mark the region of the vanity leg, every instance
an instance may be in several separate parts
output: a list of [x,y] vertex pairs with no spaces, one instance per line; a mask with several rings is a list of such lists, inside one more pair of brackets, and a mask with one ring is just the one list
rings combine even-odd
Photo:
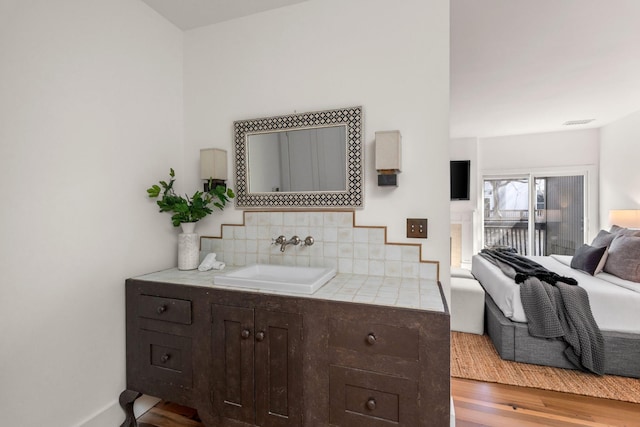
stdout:
[[135,400],[143,394],[136,391],[126,389],[122,392],[119,397],[119,403],[126,415],[126,419],[120,427],[137,427],[138,425],[134,413],[133,408]]

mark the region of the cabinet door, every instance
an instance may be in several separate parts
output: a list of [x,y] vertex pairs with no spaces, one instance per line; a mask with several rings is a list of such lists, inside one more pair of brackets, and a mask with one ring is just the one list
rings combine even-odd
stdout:
[[214,387],[213,399],[216,412],[223,416],[253,424],[255,419],[254,392],[254,362],[253,358],[254,344],[253,309],[217,305],[213,304],[212,309],[212,319],[213,323],[212,336],[213,373]]
[[255,314],[255,329],[256,333],[255,352],[256,410],[256,424],[266,427],[287,427],[294,426],[299,427],[302,423],[302,356],[301,351],[302,317],[297,314],[285,313],[256,309]]

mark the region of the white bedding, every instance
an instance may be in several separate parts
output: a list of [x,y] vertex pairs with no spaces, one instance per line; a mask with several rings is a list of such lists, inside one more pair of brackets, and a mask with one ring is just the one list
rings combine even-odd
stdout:
[[[593,316],[602,331],[616,331],[632,333],[640,333],[640,284],[624,280],[606,273],[600,273],[594,277],[569,267],[571,257],[561,257],[553,255],[548,257],[536,256],[527,257],[540,264],[546,268],[563,276],[572,277],[586,290],[590,301]],[[500,269],[479,255],[474,255],[472,259],[472,272],[507,318],[517,322],[527,322],[520,297],[519,286],[511,279],[504,275]]]

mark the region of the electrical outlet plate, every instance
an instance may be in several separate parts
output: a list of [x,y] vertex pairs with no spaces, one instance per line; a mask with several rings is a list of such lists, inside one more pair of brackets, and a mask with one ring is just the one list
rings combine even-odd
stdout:
[[427,219],[407,218],[407,238],[427,238],[427,223],[428,223]]

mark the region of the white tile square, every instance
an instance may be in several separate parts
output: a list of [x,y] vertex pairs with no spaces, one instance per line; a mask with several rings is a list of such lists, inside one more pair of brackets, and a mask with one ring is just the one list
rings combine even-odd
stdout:
[[309,225],[312,227],[322,227],[323,225],[323,213],[321,212],[310,212],[309,215]]
[[418,263],[416,262],[402,262],[402,277],[405,278],[418,278],[419,276],[419,272]]
[[239,252],[233,254],[233,262],[232,264],[236,266],[242,266],[246,265],[246,258],[245,253],[241,253]]
[[349,243],[338,243],[338,257],[343,258],[353,258],[353,244]]
[[369,275],[369,261],[361,259],[355,259],[353,263],[353,274]]
[[337,227],[338,225],[338,220],[337,213],[335,212],[325,212],[323,215],[323,224],[326,228],[327,226],[331,227]]
[[337,242],[338,240],[337,227],[325,227],[324,230],[322,240],[325,242]]
[[280,226],[284,224],[284,217],[283,212],[270,212],[269,219],[269,224],[272,226],[276,226],[280,225]]
[[258,258],[257,254],[253,253],[247,253],[245,257],[245,265],[250,265],[257,264],[258,262]]
[[283,223],[280,225],[286,225],[295,226],[296,222],[296,217],[297,213],[293,212],[284,212],[283,215]]
[[258,223],[257,218],[257,214],[254,212],[245,212],[244,215],[245,226],[256,226]]
[[374,260],[384,260],[385,258],[385,245],[381,244],[369,244],[368,247],[368,255],[369,259]]
[[302,242],[305,238],[311,234],[310,231],[309,227],[305,226],[295,226],[295,235],[299,236]]
[[258,230],[257,226],[255,226],[251,225],[253,226],[248,226],[244,227],[245,229],[245,238],[248,239],[257,239],[258,237],[257,230]]
[[357,243],[369,243],[369,229],[367,228],[354,228],[353,231],[353,241]]
[[261,213],[256,213],[257,217],[257,224],[260,226],[270,226],[271,224],[270,218],[271,216],[269,212],[259,212]]
[[310,257],[306,256],[296,256],[295,259],[296,266],[309,267],[310,265]]
[[401,267],[401,262],[399,261],[385,261],[385,276],[394,277],[401,277],[402,270]]
[[233,253],[235,249],[235,241],[231,239],[224,239],[223,242],[223,252],[229,254]]
[[310,262],[309,266],[312,267],[325,267],[325,262],[324,258],[320,257],[310,257]]
[[271,233],[270,226],[258,226],[257,229],[257,238],[260,239],[271,239]]
[[402,246],[402,261],[413,262],[417,262],[419,259],[419,246]]
[[310,213],[306,212],[300,212],[295,214],[295,225],[298,226],[305,227],[309,227],[310,223]]
[[222,237],[225,239],[233,239],[234,237],[234,229],[235,227],[228,225],[223,225],[222,228]]
[[295,266],[296,264],[296,257],[292,256],[284,256],[283,259],[283,265],[291,266]]
[[378,243],[382,244],[386,243],[385,240],[385,228],[381,228],[377,227],[375,228],[371,228],[367,231],[369,231],[369,242],[372,243]]
[[322,242],[313,242],[315,243],[311,246],[307,247],[306,249],[311,257],[320,257],[324,256],[324,243]]
[[242,239],[242,240],[246,239],[246,228],[242,226],[234,226],[234,234],[233,234],[235,239]]
[[323,254],[325,258],[337,258],[338,254],[338,247],[337,243],[325,242],[323,242],[324,252]]
[[274,255],[272,254],[269,258],[268,264],[278,265],[283,265],[284,263],[284,257],[280,254]]
[[211,240],[213,239],[204,238],[201,238],[200,241],[200,250],[203,252],[213,252],[212,248],[212,244]]
[[340,227],[353,227],[353,213],[349,212],[339,212],[341,213],[337,213],[338,219],[337,219],[339,228]]
[[338,258],[338,272],[343,273],[351,274],[353,271],[353,259],[349,258]]
[[245,252],[248,253],[254,253],[254,254],[258,252],[258,240],[246,240],[245,243]]
[[369,275],[376,276],[384,276],[385,272],[385,265],[384,261],[371,260],[370,262],[369,260]]
[[369,259],[369,245],[365,243],[354,243],[353,246],[353,257],[356,259]]
[[400,261],[402,258],[401,254],[402,254],[401,246],[397,245],[385,245],[385,260],[388,261]]
[[437,264],[421,262],[419,265],[419,277],[422,279],[437,280]]
[[353,242],[353,229],[351,228],[338,228],[338,241],[341,242],[345,243],[349,243]]
[[234,253],[246,253],[246,240],[235,240],[234,243],[234,247],[233,249]]
[[223,250],[223,239],[215,238],[216,239],[211,239],[211,248],[212,252],[222,252]]

